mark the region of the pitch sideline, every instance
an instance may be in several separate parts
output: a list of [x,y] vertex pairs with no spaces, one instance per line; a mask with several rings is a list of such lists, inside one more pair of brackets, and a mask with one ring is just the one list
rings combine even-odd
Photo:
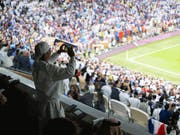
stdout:
[[[137,59],[145,56],[148,55],[159,52],[165,50],[170,49],[175,47],[180,46],[179,42],[178,44],[176,44],[173,46],[163,48],[158,50],[152,51],[148,53],[146,53],[142,55],[141,55],[131,58],[130,59],[135,60]],[[129,57],[128,55],[128,60],[129,58]]]
[[180,78],[180,74],[167,70],[157,67],[147,64],[142,63],[140,62],[136,62],[138,61],[128,59],[127,61],[137,64],[147,67],[153,69],[159,70],[159,71],[167,73],[173,75],[175,77]]
[[[143,66],[146,67],[161,71],[162,72],[170,74],[174,76],[175,77],[180,78],[180,74],[170,71],[165,69],[150,65],[151,64],[147,64],[140,62],[136,61],[137,58],[140,58],[144,56],[159,52],[165,50],[179,46],[180,46],[179,43],[177,46],[177,44],[174,46],[164,48],[154,51],[141,55],[140,55],[136,57],[130,58],[128,57],[130,56],[126,56],[126,60],[132,63],[138,64]],[[126,54],[128,55],[128,53]]]

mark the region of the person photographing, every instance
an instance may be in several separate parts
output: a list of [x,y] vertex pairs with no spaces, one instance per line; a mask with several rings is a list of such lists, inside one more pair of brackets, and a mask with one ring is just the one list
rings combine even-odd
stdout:
[[[72,47],[66,47],[64,44],[60,46],[59,50],[52,54],[50,47],[47,42],[41,41],[35,47],[35,61],[33,65],[32,72],[33,79],[35,86],[36,89],[38,93],[38,104],[37,108],[39,116],[42,119],[47,119],[45,120],[61,117],[65,117],[65,115],[63,107],[60,101],[60,95],[64,94],[63,84],[63,80],[71,77],[74,75],[75,71],[76,64],[75,55],[74,51]],[[66,51],[70,58],[69,62],[66,67],[67,68],[62,68],[54,64],[57,60],[60,54]]]

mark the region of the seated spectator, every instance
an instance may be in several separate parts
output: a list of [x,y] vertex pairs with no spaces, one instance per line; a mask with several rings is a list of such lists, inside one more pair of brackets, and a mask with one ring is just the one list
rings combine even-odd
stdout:
[[176,109],[176,104],[175,103],[171,103],[169,109],[170,116],[172,116]]
[[67,96],[72,98],[76,100],[79,100],[80,93],[79,86],[77,84],[73,84],[70,86],[70,90],[67,92]]
[[149,107],[147,99],[143,98],[145,99],[141,98],[140,100],[140,104],[139,109],[149,114],[150,114],[150,107]]
[[7,44],[4,40],[3,42],[4,39],[1,40],[1,36],[0,38],[0,66],[6,67],[10,67],[14,64],[13,63],[12,61],[13,57],[9,57],[7,54],[8,46],[8,42]]
[[125,77],[125,79],[122,84],[120,88],[123,90],[128,91],[130,92],[131,90],[131,85],[130,81],[128,77]]
[[122,102],[128,106],[130,106],[129,97],[130,99],[130,97],[127,91],[121,91],[119,95],[120,101]]
[[108,96],[106,97],[110,98],[112,91],[111,86],[107,84],[108,85],[103,85],[101,88],[101,90],[105,96]]
[[161,110],[159,114],[160,118],[159,117],[159,121],[165,124],[168,124],[170,116],[170,112],[168,111],[169,107],[169,105],[167,102],[164,107],[165,108]]
[[100,120],[95,124],[92,133],[93,131],[92,135],[122,135],[122,132],[120,127],[121,123],[121,122],[116,119],[102,119],[104,120]]
[[18,48],[16,51],[16,54],[13,59],[13,67],[17,69],[19,69],[20,65],[19,66],[20,56],[20,52]]
[[180,110],[180,108],[179,108],[175,111],[174,111],[170,119],[167,127],[167,131],[168,135],[172,135],[170,134],[175,135],[179,135],[180,131],[178,125]]
[[1,106],[5,104],[6,104],[7,100],[7,98],[4,94],[0,92],[0,106]]
[[105,101],[103,97],[103,93],[101,92],[97,92],[97,101],[93,104],[95,104],[94,107],[94,108],[99,110],[103,112],[105,112],[106,108],[105,110]]
[[160,112],[162,109],[162,103],[158,102],[157,105],[157,106],[154,110],[152,116],[157,120],[159,120],[159,116]]
[[111,99],[114,99],[119,101],[120,99],[119,100],[120,88],[120,84],[121,86],[120,80],[116,80],[118,81],[115,81],[112,88],[111,94],[110,98],[111,96]]
[[103,85],[107,84],[106,83],[105,79],[102,73],[100,72],[98,72],[97,75],[97,77],[96,77],[94,82],[97,83],[99,82],[100,83]]
[[84,90],[84,94],[79,97],[79,101],[91,107],[93,107],[93,95],[89,90],[87,86],[86,87]]
[[31,66],[30,59],[30,53],[29,52],[24,50],[25,51],[21,51],[19,57],[19,69],[24,71],[31,72],[32,64]]
[[57,118],[53,119],[50,119],[45,127],[43,131],[43,135],[77,135],[78,133],[78,127],[76,123],[67,118]]
[[140,100],[138,98],[138,93],[136,92],[134,92],[133,96],[129,98],[130,106],[133,107],[139,108],[140,106]]

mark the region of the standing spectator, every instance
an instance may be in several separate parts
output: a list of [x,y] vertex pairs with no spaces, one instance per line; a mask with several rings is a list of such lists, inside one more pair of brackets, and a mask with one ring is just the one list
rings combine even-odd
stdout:
[[35,47],[35,61],[33,65],[33,73],[32,71],[33,78],[35,85],[36,90],[38,91],[39,96],[38,100],[39,100],[38,112],[39,110],[40,115],[39,117],[46,120],[46,119],[50,119],[60,117],[65,117],[65,115],[63,107],[60,101],[60,95],[64,94],[63,81],[65,79],[69,78],[73,76],[75,72],[76,63],[75,59],[75,55],[73,49],[74,48],[69,47],[67,51],[68,56],[69,55],[70,59],[69,63],[68,63],[66,68],[62,68],[54,64],[58,57],[61,52],[64,52],[64,49],[63,49],[65,45],[62,45],[58,51],[51,55],[51,51],[50,47],[47,42],[39,42]]

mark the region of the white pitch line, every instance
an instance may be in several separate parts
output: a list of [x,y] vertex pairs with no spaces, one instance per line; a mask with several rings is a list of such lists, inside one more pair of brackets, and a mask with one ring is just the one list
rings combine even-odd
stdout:
[[129,59],[127,60],[133,63],[134,63],[145,66],[146,67],[150,68],[161,71],[162,72],[164,72],[172,75],[176,77],[179,77],[180,79],[180,74],[170,71],[157,67],[147,64],[146,64],[132,60],[133,59]]
[[134,57],[130,58],[130,60],[134,60],[138,58],[144,57],[144,56],[148,55],[159,52],[165,50],[179,46],[180,46],[180,44],[176,44],[175,46],[172,46],[160,49],[161,50],[157,50],[147,53],[145,53],[145,54]]

